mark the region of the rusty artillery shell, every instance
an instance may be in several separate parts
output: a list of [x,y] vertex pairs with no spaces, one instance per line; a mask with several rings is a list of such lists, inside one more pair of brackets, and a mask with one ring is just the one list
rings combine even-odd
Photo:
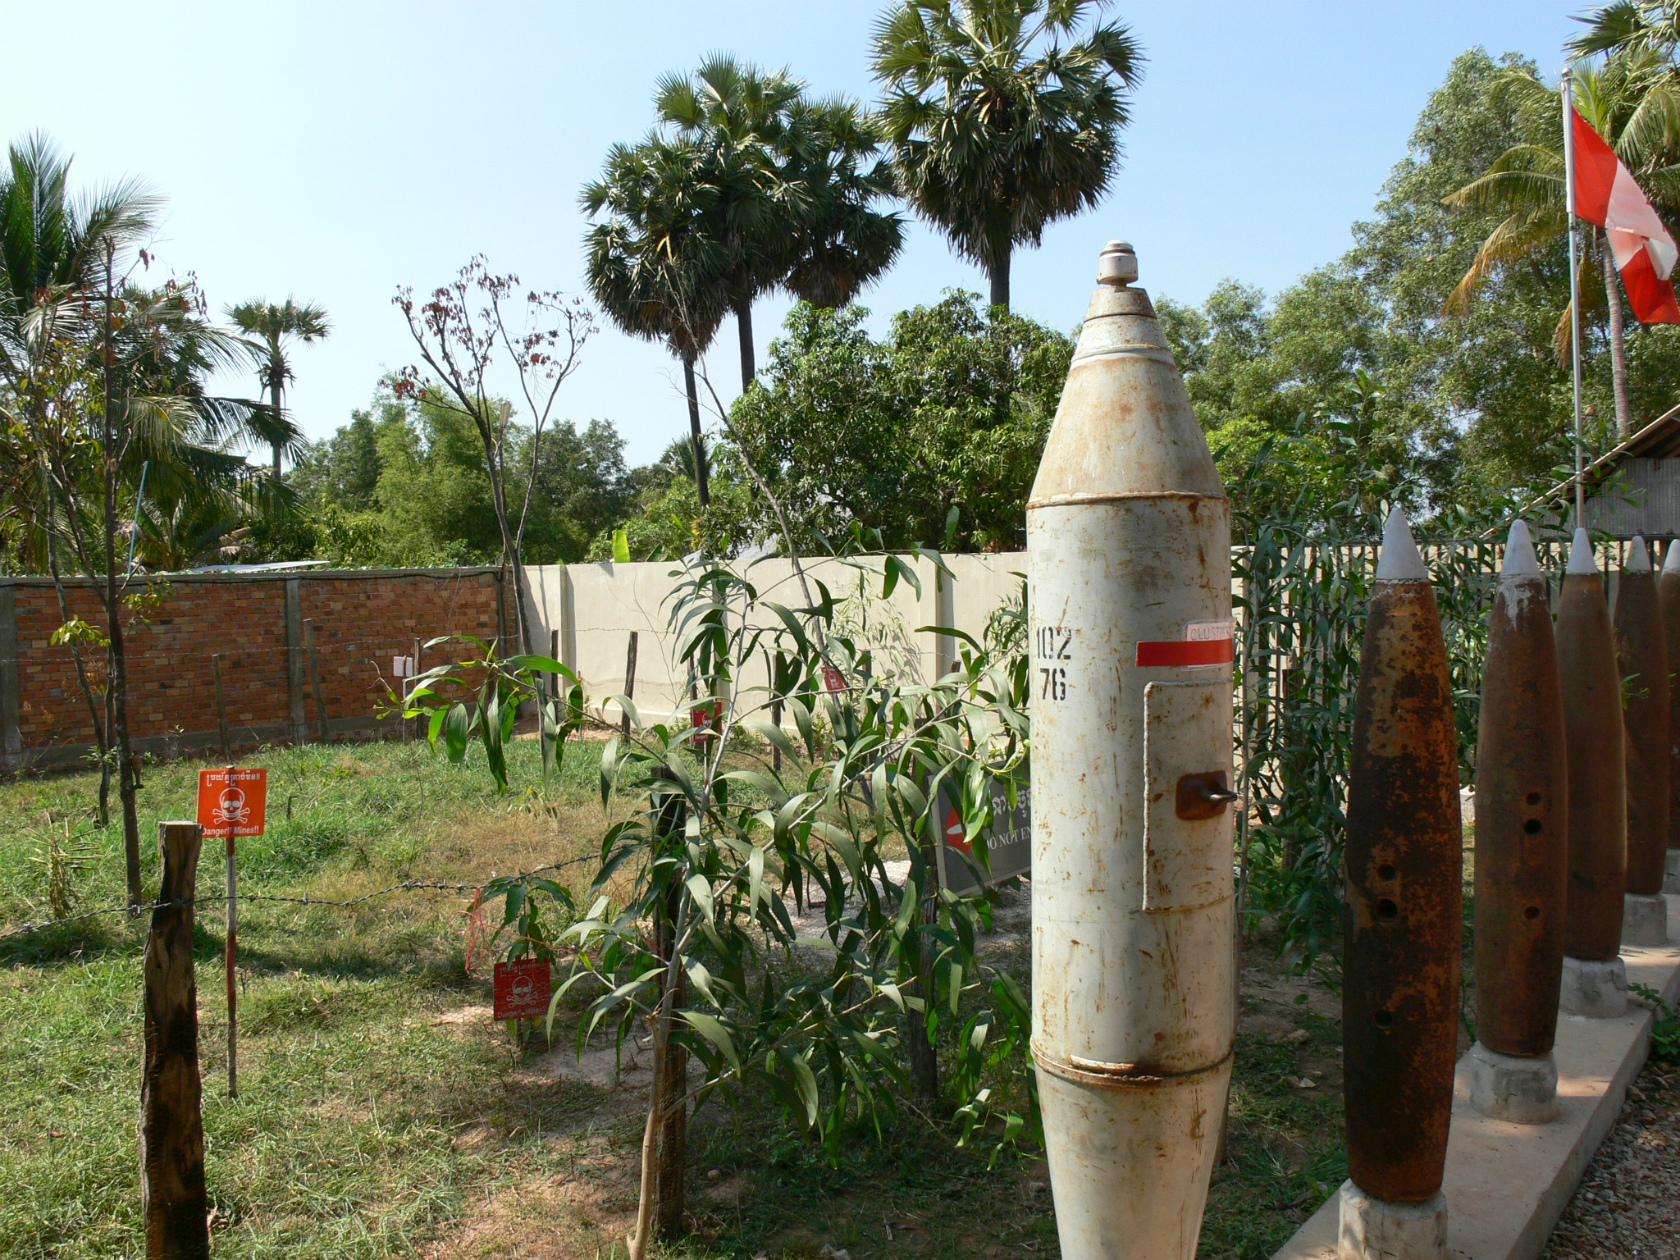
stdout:
[[1555,629],[1564,706],[1569,772],[1569,875],[1565,928],[1565,955],[1585,961],[1611,961],[1619,955],[1626,869],[1625,755],[1620,680],[1611,623],[1603,584],[1585,528],[1576,528],[1565,575]]
[[1462,838],[1458,791],[1458,760],[1451,685],[1435,597],[1403,513],[1397,507],[1388,519],[1363,646],[1351,751],[1346,844],[1347,908],[1344,995],[1345,1096],[1350,1176],[1362,1190],[1389,1202],[1420,1203],[1438,1193],[1442,1183],[1456,1059],[1462,920]]
[[1680,849],[1680,705],[1674,705],[1674,678],[1680,674],[1680,546],[1671,541],[1668,545],[1659,582],[1659,597],[1663,613],[1664,629],[1668,655],[1668,670],[1671,690],[1669,784],[1670,788],[1669,849]]
[[1475,967],[1478,1040],[1491,1051],[1511,1056],[1541,1056],[1552,1050],[1558,1011],[1568,870],[1568,771],[1561,685],[1546,580],[1538,564],[1526,524],[1513,523],[1491,612],[1481,700],[1475,802]]
[[1669,837],[1670,769],[1670,697],[1668,651],[1656,578],[1643,537],[1633,538],[1620,573],[1613,624],[1618,656],[1618,673],[1623,682],[1623,718],[1626,735],[1627,864],[1625,889],[1628,894],[1645,895],[1661,893]]

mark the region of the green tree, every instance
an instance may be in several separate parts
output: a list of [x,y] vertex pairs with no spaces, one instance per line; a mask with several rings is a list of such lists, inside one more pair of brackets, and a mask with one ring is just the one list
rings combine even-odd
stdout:
[[945,232],[955,249],[987,271],[992,306],[1009,306],[1011,257],[1017,245],[1039,243],[1046,224],[1098,206],[1110,187],[1122,153],[1118,134],[1131,117],[1128,91],[1138,83],[1143,57],[1125,25],[1106,21],[1081,32],[1085,19],[1100,7],[1094,0],[902,0],[877,20],[872,67],[887,91],[879,114],[903,194],[918,213]]
[[585,186],[579,201],[591,217],[606,215],[586,233],[586,272],[590,291],[616,325],[631,335],[664,343],[683,366],[697,494],[702,509],[709,503],[708,473],[695,364],[711,343],[729,306],[724,276],[731,260],[727,242],[718,235],[717,190],[707,179],[704,147],[687,137],[668,139],[655,132],[637,146],[615,145],[609,152],[601,178]]
[[893,193],[892,175],[885,161],[873,160],[877,144],[856,103],[842,98],[807,102],[802,83],[783,70],[768,73],[719,53],[705,59],[693,76],[670,75],[656,85],[656,108],[659,122],[696,146],[708,194],[707,213],[716,220],[709,233],[723,245],[722,296],[737,321],[743,389],[749,386],[756,372],[750,308],[757,297],[779,287],[818,304],[842,305],[890,265],[902,246],[902,225],[896,214],[877,212],[872,203]]
[[323,308],[312,305],[297,305],[290,296],[280,305],[259,299],[228,307],[227,315],[234,325],[254,340],[251,351],[263,389],[268,392],[272,429],[270,440],[273,460],[273,477],[278,483],[282,475],[282,453],[301,439],[302,433],[287,418],[283,404],[285,385],[295,377],[287,353],[293,343],[308,344],[327,336],[332,329]]
[[[1532,136],[1502,152],[1485,173],[1445,198],[1450,206],[1503,213],[1447,302],[1449,312],[1462,312],[1489,271],[1523,262],[1567,235],[1560,95],[1527,69],[1509,69],[1494,90],[1510,93],[1516,113]],[[1680,120],[1680,92],[1665,63],[1650,53],[1624,53],[1610,59],[1602,68],[1578,67],[1573,78],[1575,107],[1585,121],[1605,138],[1662,211],[1680,206],[1680,164],[1673,143],[1676,118]],[[1632,431],[1624,310],[1620,280],[1603,229],[1591,228],[1590,239],[1599,264],[1608,326],[1617,435],[1625,439]],[[1571,311],[1567,306],[1556,338],[1560,351],[1566,352]],[[1584,273],[1580,283],[1584,298],[1591,288]],[[1588,264],[1587,252],[1582,255],[1583,274]]]
[[[889,548],[944,541],[970,548],[1019,546],[1028,492],[1071,359],[1071,339],[1023,317],[985,311],[977,294],[953,292],[938,303],[896,315],[886,341],[876,343],[863,330],[863,310],[824,311],[802,304],[793,309],[758,387],[735,402],[729,425],[758,470],[795,518],[832,533],[857,528],[878,532]],[[766,520],[758,528],[767,536],[774,526]]]

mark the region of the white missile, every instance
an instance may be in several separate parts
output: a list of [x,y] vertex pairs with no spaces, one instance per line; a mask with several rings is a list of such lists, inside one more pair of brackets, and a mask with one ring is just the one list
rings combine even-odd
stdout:
[[1232,639],[1228,499],[1146,292],[1134,287],[1138,262],[1129,244],[1110,241],[1027,509],[1033,693],[1033,1040],[1062,1256],[1067,1260],[1193,1260],[1229,1081],[1234,1034],[1234,906],[1231,809]]

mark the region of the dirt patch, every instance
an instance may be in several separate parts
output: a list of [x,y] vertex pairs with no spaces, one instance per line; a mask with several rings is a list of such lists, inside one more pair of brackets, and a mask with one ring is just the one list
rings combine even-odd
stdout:
[[568,1145],[572,1172],[533,1178],[488,1194],[452,1236],[436,1243],[420,1253],[424,1260],[594,1260],[619,1252],[635,1221],[637,1167],[633,1150],[619,1150],[602,1135],[582,1140],[555,1139],[555,1146]]
[[580,1057],[574,1044],[568,1039],[525,1064],[515,1076],[519,1079],[533,1083],[569,1080],[584,1083],[607,1092],[648,1089],[650,1082],[651,1049],[627,1041],[621,1052],[613,1046],[586,1047]]

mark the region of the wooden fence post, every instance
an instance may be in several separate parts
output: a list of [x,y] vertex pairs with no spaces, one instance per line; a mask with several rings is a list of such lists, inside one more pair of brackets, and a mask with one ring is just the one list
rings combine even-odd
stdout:
[[[637,630],[630,630],[627,653],[626,675],[623,694],[628,699],[633,699],[635,679],[637,669],[638,643],[639,636]],[[630,716],[627,710],[623,715],[622,724],[623,734],[627,737],[630,732]]]
[[144,958],[144,1062],[141,1089],[140,1145],[142,1210],[148,1260],[207,1260],[209,1255],[208,1200],[205,1177],[196,990],[192,949],[196,874],[203,831],[195,822],[175,821],[159,823],[163,870],[159,908],[154,910]]
[[224,760],[231,761],[231,747],[230,732],[226,709],[222,665],[222,654],[216,652],[212,657],[221,747]]
[[[422,663],[424,647],[424,641],[417,636],[413,641],[413,676],[417,676],[425,670]],[[426,719],[422,717],[414,719],[414,733],[416,739],[424,736],[428,728]],[[412,694],[412,681],[405,689],[405,696]]]
[[316,709],[318,742],[329,743],[328,716],[319,672],[315,628],[315,621],[306,619],[303,623],[308,668]]

